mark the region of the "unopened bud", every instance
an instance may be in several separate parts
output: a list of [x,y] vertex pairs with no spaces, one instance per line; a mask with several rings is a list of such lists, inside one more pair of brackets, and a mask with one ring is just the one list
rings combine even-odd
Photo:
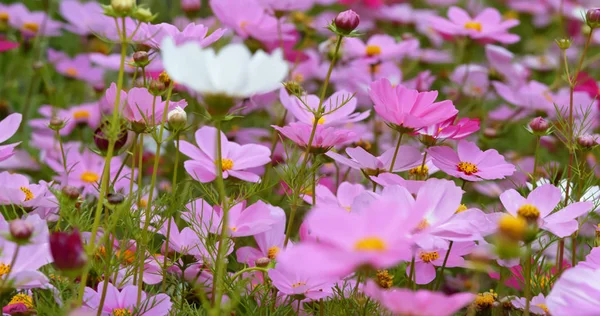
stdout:
[[64,232],[55,232],[50,235],[49,241],[50,251],[54,260],[53,259],[53,264],[56,269],[65,272],[69,272],[73,274],[78,274],[87,262],[87,256],[82,241],[80,233],[76,230],[70,233]]
[[109,204],[116,205],[121,204],[125,199],[124,195],[123,195],[119,193],[109,193],[107,196],[107,200]]
[[487,138],[491,138],[489,139],[496,138],[498,135],[498,130],[495,128],[491,127],[486,127],[483,131],[483,135]]
[[555,41],[558,47],[562,50],[566,50],[570,48],[572,43],[570,39],[562,38],[558,39],[555,40]]
[[119,14],[120,15],[128,15],[134,7],[137,1],[133,0],[111,0],[111,6],[115,13]]
[[[110,141],[104,131],[105,126],[100,126],[95,130],[93,138],[94,142],[99,150],[103,152],[108,151],[110,145]],[[118,152],[127,142],[128,135],[125,129],[122,129],[119,134],[113,148],[115,152]]]
[[298,82],[294,81],[290,81],[283,83],[284,87],[288,93],[289,94],[295,96],[300,96],[304,95],[304,90],[303,88]]
[[53,130],[57,131],[61,130],[64,126],[65,125],[64,121],[60,118],[56,117],[52,117],[49,123],[49,128]]
[[588,26],[593,29],[596,28],[600,27],[600,8],[595,8],[593,9],[589,9],[586,14],[586,22]]
[[352,10],[348,10],[338,14],[334,20],[334,23],[338,30],[349,33],[356,29],[360,23],[360,18],[358,14]]
[[133,13],[133,18],[134,18],[143,23],[148,23],[155,19],[156,15],[153,15],[149,9],[143,8],[138,7]]
[[271,263],[271,261],[270,259],[266,257],[262,257],[255,260],[255,263],[257,267],[265,268],[266,267]]
[[133,59],[136,65],[137,66],[141,67],[145,67],[149,62],[149,60],[148,56],[149,56],[148,52],[144,51],[138,51],[133,54]]
[[176,131],[185,128],[185,127],[187,123],[187,116],[186,112],[180,107],[178,105],[175,109],[171,110],[168,114],[168,120],[169,128]]
[[32,224],[21,219],[15,219],[9,223],[9,230],[12,238],[18,241],[25,241],[29,240],[33,233],[34,229]]
[[154,96],[158,96],[163,94],[166,88],[164,83],[160,81],[154,80],[152,80],[149,85],[149,92],[153,94]]
[[66,186],[62,188],[62,194],[72,200],[77,200],[79,197],[81,193],[80,189],[76,187],[72,186]]
[[33,70],[37,71],[38,70],[42,69],[44,67],[44,63],[41,61],[35,61],[32,65]]
[[192,13],[200,10],[201,8],[201,0],[181,0],[181,7],[184,12],[188,13]]
[[581,147],[586,148],[591,148],[596,145],[596,140],[594,136],[587,134],[585,135],[580,136],[577,138],[577,142]]
[[544,133],[548,130],[549,126],[549,125],[548,121],[541,117],[536,117],[530,121],[529,126],[531,130],[537,133]]

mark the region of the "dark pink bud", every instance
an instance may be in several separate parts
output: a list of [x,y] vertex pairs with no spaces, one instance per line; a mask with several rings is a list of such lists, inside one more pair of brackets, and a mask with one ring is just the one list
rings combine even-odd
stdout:
[[549,125],[548,121],[541,117],[536,117],[530,121],[529,126],[533,131],[538,132],[545,132],[549,129]]
[[32,236],[34,229],[32,224],[21,219],[15,219],[9,223],[9,228],[11,236],[16,240],[25,241],[29,239]]
[[578,144],[581,146],[585,148],[590,148],[596,145],[596,140],[594,136],[587,134],[588,135],[583,135],[578,137],[577,140]]
[[85,252],[79,231],[75,230],[71,233],[63,232],[55,232],[50,235],[49,240],[51,253],[54,260],[53,263],[56,269],[64,271],[74,271],[83,268],[87,262],[87,256]]
[[586,14],[586,21],[588,25],[592,28],[596,28],[600,27],[600,8],[595,8],[593,9],[589,9]]
[[28,314],[29,309],[28,308],[24,303],[16,303],[5,306],[2,309],[3,314],[14,315],[24,315]]
[[[99,150],[103,152],[107,151],[109,147],[109,140],[103,130],[104,126],[101,126],[95,130],[93,138],[96,145]],[[124,128],[119,135],[117,140],[114,146],[114,150],[118,152],[127,142],[127,133]]]
[[358,14],[352,10],[348,10],[343,12],[342,12],[337,15],[334,21],[336,27],[341,30],[347,32],[351,32],[357,28],[360,22],[360,18]]

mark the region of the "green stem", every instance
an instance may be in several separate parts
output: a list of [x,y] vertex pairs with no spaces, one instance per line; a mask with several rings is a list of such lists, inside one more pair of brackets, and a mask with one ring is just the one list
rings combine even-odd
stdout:
[[415,271],[415,266],[414,268],[415,262],[415,255],[413,255],[412,258],[410,265],[409,280],[408,278],[407,288],[411,288],[412,287],[413,279]]
[[65,176],[69,175],[68,174],[67,164],[66,157],[66,153],[65,155],[62,139],[58,129],[56,132],[55,132],[57,140],[58,140],[62,158],[63,166],[65,172]]
[[526,303],[524,313],[525,316],[529,316],[530,314],[530,310],[529,312],[530,307],[531,297],[531,265],[532,255],[531,244],[527,244],[527,250],[525,258],[525,265],[524,269],[525,275],[525,288],[524,293],[526,301]]
[[390,173],[394,171],[393,170],[397,157],[401,143],[404,133],[400,132],[399,135],[397,143],[391,164],[389,171]]
[[257,271],[268,272],[268,269],[259,267],[250,267],[243,269],[236,273],[231,277],[231,282],[232,282],[237,278],[243,274],[243,273],[253,271]]
[[[163,263],[162,274],[163,278],[162,283],[162,292],[165,292],[166,286],[167,264],[167,260],[169,252],[169,248],[170,236],[171,230],[172,216],[169,215],[167,230],[165,241],[165,251]],[[175,136],[176,142],[175,160],[174,167],[174,172],[171,189],[173,197],[175,197],[177,178],[179,159],[180,151],[179,153],[180,145],[180,141],[179,132],[177,132]]]
[[534,190],[537,186],[537,170],[539,162],[539,151],[540,141],[541,137],[537,136],[536,137],[536,141],[534,155],[534,163],[532,175],[532,185]]
[[287,227],[286,231],[286,235],[284,241],[284,248],[286,247],[289,241],[290,236],[296,213],[297,209],[296,203],[292,203],[290,212],[290,216]]
[[439,288],[444,278],[444,272],[447,262],[450,253],[453,245],[453,241],[450,241],[449,246],[444,259],[442,266],[441,265],[439,276],[438,276],[436,284],[434,288],[437,291]]
[[136,155],[138,144],[138,138],[139,134],[135,132],[134,139],[132,145],[132,163],[131,168],[130,181],[129,194],[133,196],[133,187],[135,179],[134,175],[136,163]]

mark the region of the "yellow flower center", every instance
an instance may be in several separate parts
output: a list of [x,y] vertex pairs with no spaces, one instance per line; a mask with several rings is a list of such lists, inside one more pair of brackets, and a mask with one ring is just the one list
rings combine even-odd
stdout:
[[377,237],[367,237],[357,241],[355,244],[354,249],[358,251],[369,252],[381,252],[386,251],[387,247],[385,243],[381,238]]
[[125,250],[123,251],[118,253],[118,257],[126,264],[131,264],[134,262],[135,258],[135,254],[133,251],[129,250]]
[[377,279],[377,283],[380,287],[385,289],[390,288],[391,288],[393,284],[393,280],[394,276],[389,274],[389,270],[378,270],[376,275]]
[[248,21],[241,21],[239,24],[241,29],[245,30],[245,29],[249,23]]
[[142,208],[146,208],[148,205],[148,200],[146,199],[140,199],[139,204],[138,202],[138,206]]
[[229,228],[231,229],[230,230],[234,232],[235,232],[239,229],[237,227],[233,226]]
[[482,30],[482,26],[480,22],[472,21],[468,21],[470,22],[465,23],[464,28],[470,30],[474,30],[478,32],[481,32]]
[[381,54],[381,47],[376,45],[368,45],[366,48],[366,52],[367,56],[371,57],[376,56]]
[[32,309],[33,307],[33,299],[31,296],[24,294],[18,294],[14,296],[13,296],[8,305],[21,303],[25,305],[28,309]]
[[268,248],[268,258],[271,259],[275,259],[280,250],[280,248],[276,246],[275,246]]
[[133,313],[129,310],[124,308],[117,308],[112,311],[112,315],[115,316],[131,316],[132,314]]
[[0,263],[0,278],[2,278],[10,272],[11,268],[11,266],[3,263]]
[[423,219],[417,226],[416,230],[419,231],[421,231],[429,227],[430,225],[430,223],[425,219]]
[[65,71],[67,75],[74,77],[78,75],[78,73],[77,69],[73,67],[70,67]]
[[459,206],[455,212],[455,214],[461,213],[467,210],[468,209],[466,205],[463,204],[459,205]]
[[368,141],[366,140],[362,140],[362,139],[356,142],[356,144],[357,146],[361,147],[366,150],[368,151],[369,150],[372,148],[372,144]]
[[293,75],[293,81],[300,83],[304,81],[304,79],[305,79],[303,74],[301,73],[297,73]]
[[419,255],[419,256],[423,262],[428,263],[435,260],[439,259],[439,253],[436,251],[432,252],[421,252]]
[[[234,164],[233,160],[229,159],[222,159],[221,162],[221,167],[222,171],[226,171],[234,169],[233,168]],[[217,163],[216,161],[215,163]]]
[[553,98],[550,92],[551,91],[546,91],[543,93],[543,97],[549,102],[553,102]]
[[346,206],[344,207],[343,207],[346,211],[351,212],[351,206]]
[[81,180],[88,183],[95,183],[99,180],[100,176],[96,173],[91,171],[86,171],[81,174]]
[[10,17],[8,13],[9,12],[0,12],[0,21],[2,22],[6,22],[8,21]]
[[[317,122],[318,125],[323,125],[325,123],[325,119],[324,117],[320,117]],[[314,124],[315,120],[314,116],[312,119],[312,123]]]
[[490,290],[490,292],[480,293],[476,296],[474,304],[476,305],[477,309],[484,309],[492,307],[495,301],[496,301],[497,295],[493,290]]
[[292,288],[295,288],[306,285],[306,282],[299,282],[292,284]]
[[540,308],[547,314],[549,313],[549,310],[547,306],[545,305],[547,304],[537,304],[534,306],[536,306]]
[[478,169],[476,165],[472,163],[468,162],[461,162],[457,165],[457,169],[467,175],[471,175],[478,172]]
[[534,221],[538,219],[540,215],[538,208],[533,205],[529,204],[525,204],[520,207],[517,211],[518,216],[525,218],[527,220],[532,220]]
[[106,248],[103,246],[99,246],[97,250],[96,251],[95,256],[99,258],[102,258],[106,256]]
[[20,189],[25,195],[25,200],[23,201],[28,201],[33,199],[34,197],[34,196],[30,189],[26,187],[20,187]]
[[160,73],[159,77],[159,81],[165,84],[165,85],[169,85],[171,81],[171,79],[169,75],[168,75],[166,71],[164,71]]
[[27,22],[23,24],[23,29],[27,31],[29,31],[33,33],[37,33],[39,30],[39,24],[38,24],[34,22]]
[[380,72],[381,68],[381,64],[379,63],[375,64],[370,66],[371,73],[376,74]]
[[527,226],[527,222],[521,217],[515,217],[511,215],[504,215],[498,223],[498,229],[500,233],[509,238],[516,241],[521,240],[523,236],[525,230]]
[[86,110],[77,110],[72,113],[72,115],[75,120],[84,119],[89,119],[90,117],[90,113]]
[[513,10],[508,10],[510,11],[506,11],[503,15],[503,17],[506,21],[507,20],[519,19],[519,14],[518,12]]
[[429,168],[426,166],[419,166],[409,170],[409,174],[414,176],[418,176],[423,177],[429,174]]

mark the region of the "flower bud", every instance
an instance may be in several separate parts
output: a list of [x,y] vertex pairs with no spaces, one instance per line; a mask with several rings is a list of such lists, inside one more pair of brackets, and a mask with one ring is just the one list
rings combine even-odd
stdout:
[[536,117],[530,121],[529,126],[531,130],[537,133],[544,133],[548,130],[549,126],[549,125],[548,121],[541,117]]
[[153,15],[149,9],[143,8],[138,7],[133,13],[133,18],[134,18],[143,23],[148,23],[152,21],[156,16],[157,15]]
[[[93,138],[95,143],[97,147],[100,151],[104,152],[108,151],[109,145],[110,147],[110,142],[103,129],[106,127],[101,126],[95,130]],[[114,145],[114,151],[117,152],[127,143],[127,134],[126,130],[122,129],[119,134],[118,138]]]
[[600,27],[600,8],[595,8],[593,9],[589,9],[586,14],[586,21],[588,26],[593,29],[596,28]]
[[255,260],[255,263],[257,267],[265,268],[266,267],[271,263],[271,260],[269,258],[263,257]]
[[107,196],[107,200],[109,204],[116,205],[121,204],[125,199],[124,195],[119,193],[109,193]]
[[180,107],[178,105],[175,109],[171,110],[168,114],[168,121],[169,127],[170,129],[175,131],[183,129],[186,126],[187,122],[187,116],[186,112]]
[[64,232],[55,232],[50,235],[49,241],[50,249],[53,259],[53,264],[56,269],[67,272],[76,272],[84,267],[87,262],[87,256],[84,249],[80,233],[76,230],[70,233]]
[[23,303],[13,303],[15,304],[10,304],[3,307],[1,312],[5,315],[29,315],[30,312],[28,307]]
[[163,94],[166,88],[164,83],[160,81],[154,80],[153,79],[150,83],[149,88],[149,92],[155,96],[158,96]]
[[34,228],[32,224],[21,219],[15,219],[9,223],[9,230],[12,238],[17,241],[28,241],[31,237],[33,233]]
[[49,128],[55,131],[57,131],[61,130],[64,126],[65,125],[64,121],[60,118],[56,117],[52,117],[49,123]]
[[136,0],[111,0],[111,6],[115,13],[119,14],[120,15],[128,15],[135,5],[136,4]]
[[77,200],[79,197],[81,193],[80,189],[76,187],[72,186],[66,186],[62,188],[62,194],[72,200]]
[[144,51],[136,51],[133,55],[133,59],[137,67],[144,67],[149,64],[148,52]]
[[581,147],[586,148],[591,148],[596,145],[596,140],[594,136],[587,134],[585,135],[580,136],[577,138],[577,142]]
[[284,87],[288,93],[289,94],[295,96],[300,96],[304,95],[304,91],[305,92],[303,88],[298,82],[294,81],[289,81],[284,83],[283,82]]
[[350,33],[357,28],[360,22],[360,18],[358,14],[352,10],[348,10],[338,14],[334,20],[334,23],[337,29],[346,33]]
[[181,6],[182,10],[186,13],[192,13],[200,10],[201,8],[201,1],[199,0],[181,0]]
[[570,48],[572,43],[570,39],[564,38],[559,38],[561,39],[556,39],[555,41],[557,45],[561,50],[565,50]]

